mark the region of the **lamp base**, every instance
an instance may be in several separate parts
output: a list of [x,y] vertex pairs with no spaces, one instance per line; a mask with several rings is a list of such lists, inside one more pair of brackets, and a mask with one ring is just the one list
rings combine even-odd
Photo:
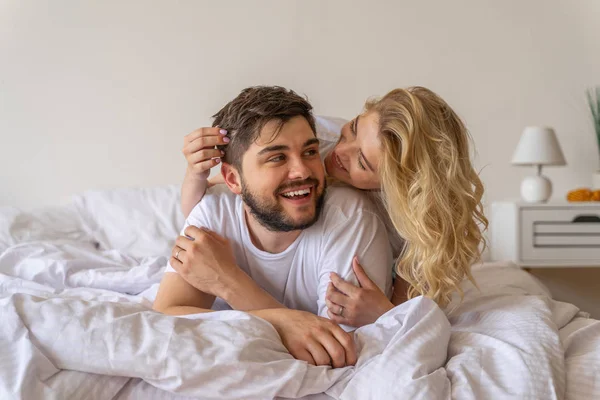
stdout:
[[521,195],[523,200],[530,203],[542,203],[547,201],[550,197],[552,193],[552,185],[550,180],[546,177],[542,175],[532,176],[527,177],[522,181],[521,188]]

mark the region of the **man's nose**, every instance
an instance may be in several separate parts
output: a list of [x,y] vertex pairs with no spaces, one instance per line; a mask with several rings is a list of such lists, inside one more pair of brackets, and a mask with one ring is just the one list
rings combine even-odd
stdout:
[[294,180],[306,179],[311,176],[311,171],[306,163],[303,159],[299,158],[291,161],[290,164],[289,175],[289,179]]

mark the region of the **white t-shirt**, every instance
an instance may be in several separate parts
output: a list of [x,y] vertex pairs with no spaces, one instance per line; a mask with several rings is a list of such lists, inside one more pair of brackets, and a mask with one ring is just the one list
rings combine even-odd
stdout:
[[[324,162],[325,157],[333,150],[341,134],[341,129],[348,121],[344,119],[336,117],[320,116],[315,116],[315,124],[318,137],[320,141],[319,149],[321,158]],[[364,191],[374,204],[380,217],[385,224],[393,254],[395,260],[400,254],[404,246],[404,241],[397,233],[390,219],[378,192],[375,191],[371,192]]]
[[[335,272],[348,281],[357,284],[352,268],[352,259],[356,254],[370,277],[387,295],[391,294],[392,278],[391,274],[392,256],[385,227],[371,201],[358,191],[345,187],[328,187],[320,219],[312,226],[302,231],[297,239],[283,252],[275,254],[260,250],[252,243],[247,226],[244,205],[240,196],[233,194],[226,185],[218,185],[209,189],[200,203],[192,210],[185,224],[208,228],[230,240],[237,264],[260,286],[285,306],[327,317],[327,308],[325,302],[326,289],[330,281],[329,273]],[[223,299],[216,299],[213,310],[230,309]],[[169,264],[165,272],[175,272]]]

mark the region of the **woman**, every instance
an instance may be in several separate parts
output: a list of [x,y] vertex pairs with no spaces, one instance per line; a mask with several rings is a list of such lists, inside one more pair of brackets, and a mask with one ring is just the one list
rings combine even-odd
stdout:
[[[329,317],[335,322],[358,327],[373,322],[396,305],[419,294],[429,297],[443,307],[448,304],[454,291],[462,292],[459,286],[465,277],[473,281],[469,267],[479,258],[485,242],[482,233],[488,223],[482,207],[483,184],[470,162],[469,151],[469,135],[463,122],[445,101],[427,88],[413,87],[405,89],[395,89],[379,99],[366,102],[363,114],[342,126],[337,143],[331,140],[332,129],[317,129],[317,134],[323,143],[322,153],[327,174],[336,180],[366,191],[381,205],[382,215],[386,220],[396,259],[394,269],[397,275],[391,301],[369,279],[356,258],[352,265],[361,287],[355,286],[334,275],[328,289],[327,300]],[[186,136],[183,152],[189,162],[182,190],[182,208],[186,216],[202,197],[207,186],[208,170],[220,162],[221,151],[213,146],[227,144],[227,132],[218,128],[202,128]]]

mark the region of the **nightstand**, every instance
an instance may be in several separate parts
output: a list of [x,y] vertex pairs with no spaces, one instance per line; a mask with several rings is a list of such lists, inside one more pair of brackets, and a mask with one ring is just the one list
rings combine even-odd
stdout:
[[510,260],[522,267],[530,268],[539,267],[600,267],[600,203],[594,202],[537,204],[518,202],[497,202],[492,204],[490,218],[490,248],[492,260]]

